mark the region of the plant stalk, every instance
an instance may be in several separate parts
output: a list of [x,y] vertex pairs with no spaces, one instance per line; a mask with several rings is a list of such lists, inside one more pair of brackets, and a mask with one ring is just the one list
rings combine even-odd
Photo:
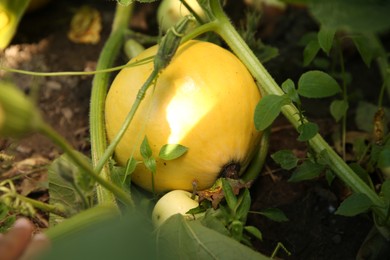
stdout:
[[[102,73],[95,75],[92,85],[90,111],[90,124],[91,146],[91,150],[92,164],[94,168],[99,164],[99,162],[107,147],[106,135],[105,131],[104,108],[105,101],[110,77],[110,73]],[[96,69],[99,70],[108,68],[113,66],[115,59],[119,53],[124,41],[124,36],[127,29],[133,6],[134,5],[124,6],[117,4],[116,11],[111,33],[104,46],[99,57]],[[115,198],[111,191],[104,189],[101,185],[97,185],[97,195],[98,203],[107,203],[105,202],[115,203]],[[103,167],[98,172],[103,179],[111,183],[110,170],[106,160]]]

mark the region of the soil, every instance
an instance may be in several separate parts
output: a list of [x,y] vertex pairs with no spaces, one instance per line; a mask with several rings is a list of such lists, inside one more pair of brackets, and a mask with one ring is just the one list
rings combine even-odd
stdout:
[[[261,216],[253,214],[249,216],[249,224],[257,226],[262,232],[264,241],[254,241],[254,248],[270,256],[280,242],[290,253],[290,257],[282,248],[276,256],[285,259],[355,259],[358,251],[373,225],[370,215],[361,215],[354,217],[343,217],[334,214],[335,210],[348,193],[348,189],[336,180],[330,187],[323,177],[312,181],[293,183],[286,181],[292,173],[283,170],[268,157],[263,172],[251,188],[252,200],[252,210],[257,211],[271,207],[279,208],[287,215],[289,222],[278,223]],[[20,23],[19,30],[12,43],[1,55],[3,66],[33,71],[80,71],[93,70],[103,45],[109,33],[116,1],[53,1],[43,9],[26,15]],[[26,93],[37,94],[36,101],[46,121],[68,140],[76,149],[88,155],[90,148],[88,138],[88,117],[92,76],[34,77],[0,71],[0,76],[11,79]],[[297,79],[302,73],[302,48],[296,44],[306,32],[317,30],[317,25],[302,7],[291,7],[281,13],[272,11],[265,16],[267,22],[260,26],[258,35],[266,43],[279,48],[280,56],[265,64],[278,83],[282,83],[286,78]],[[47,191],[36,183],[45,181],[45,166],[63,152],[44,136],[33,134],[20,140],[0,139],[0,154],[12,156],[10,160],[3,159],[0,163],[0,180],[21,174],[25,177],[16,180],[17,189],[25,195],[48,202]],[[96,44],[79,44],[71,42],[67,36],[71,18],[77,8],[86,3],[98,9],[101,15],[103,28],[100,41]],[[298,155],[304,156],[306,152],[306,145],[296,141],[297,135],[294,129],[281,117],[273,126],[270,144],[270,154],[281,149],[291,149]],[[137,31],[157,34],[158,30],[155,21],[155,5],[137,5],[131,27]],[[326,137],[330,137],[334,129],[334,124],[328,112],[329,102],[316,103],[316,109],[307,111],[309,116],[320,125],[320,132]],[[365,79],[355,82],[358,86],[377,83],[378,73],[374,69],[370,74],[361,62],[355,62],[357,53],[351,53],[349,57],[351,66],[356,71],[363,70],[367,75]],[[240,1],[228,1],[227,11],[237,25],[241,23],[244,16],[244,4]],[[47,228],[47,215],[41,212],[34,220],[38,228]],[[127,59],[123,56],[118,59],[118,64],[123,64]],[[22,169],[30,169],[23,173]],[[31,182],[26,184],[26,178]]]

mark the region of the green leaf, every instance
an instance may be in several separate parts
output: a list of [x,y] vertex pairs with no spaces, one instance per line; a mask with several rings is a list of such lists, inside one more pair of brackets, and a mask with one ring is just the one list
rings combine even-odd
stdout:
[[229,208],[234,212],[235,212],[237,204],[237,199],[234,193],[229,181],[227,179],[223,178],[221,179],[222,183],[222,186],[226,202],[227,202]]
[[372,45],[370,39],[364,35],[362,34],[358,34],[360,35],[353,35],[349,37],[353,40],[353,41],[362,59],[367,66],[368,67],[370,67],[370,65],[373,59],[376,54],[376,51]]
[[244,189],[244,191],[239,197],[237,205],[236,214],[236,218],[241,221],[244,222],[246,222],[247,215],[250,209],[251,203],[251,199],[250,194],[248,189]]
[[310,161],[306,161],[299,166],[297,168],[289,179],[288,181],[293,182],[298,182],[300,181],[312,179],[318,177],[325,168],[325,166]]
[[378,167],[381,168],[385,168],[390,167],[390,147],[388,146],[386,147],[385,147],[380,151],[378,159]]
[[290,170],[296,167],[298,162],[298,158],[295,155],[291,150],[281,150],[272,154],[271,157],[276,163],[280,164],[281,167],[286,170]]
[[385,181],[384,181],[381,186],[381,192],[385,199],[390,202],[390,181],[389,179]]
[[254,121],[256,129],[261,131],[265,130],[269,126],[270,126],[280,113],[281,107],[290,103],[292,101],[285,95],[280,96],[278,95],[265,95],[260,101],[255,108]]
[[244,230],[247,232],[258,239],[260,240],[264,239],[262,238],[262,234],[261,232],[257,227],[253,226],[246,226],[245,225]]
[[264,216],[273,221],[278,222],[284,222],[289,221],[289,220],[282,210],[281,210],[277,208],[268,208],[258,212],[258,213]]
[[[39,260],[50,260],[54,259],[59,260],[80,260],[91,259],[95,260],[116,259],[158,259],[156,251],[154,231],[150,221],[145,216],[136,210],[118,215],[118,211],[112,207],[106,207],[107,209],[97,211],[96,208],[104,206],[99,205],[81,213],[64,222],[58,226],[57,236],[50,240],[50,249],[43,252],[43,256],[39,255]],[[52,238],[54,231],[51,226],[48,233],[50,234],[49,238]]]
[[390,21],[389,17],[390,9],[390,2],[381,0],[330,0],[324,1],[310,0],[309,9],[313,16],[319,21],[321,25],[338,30],[338,29],[349,30],[356,32],[376,32],[383,31],[390,28]]
[[164,160],[172,160],[178,158],[183,155],[188,151],[188,148],[182,145],[178,144],[166,144],[160,149],[159,156],[160,158]]
[[[176,214],[167,220],[157,231],[157,254],[160,259],[244,259],[249,260],[253,259],[260,260],[269,258],[259,253],[231,238],[213,230],[203,226],[198,220],[192,221],[186,221],[182,215]],[[181,248],[178,250],[178,245]]]
[[137,165],[137,161],[132,157],[127,161],[126,165],[124,177],[125,179],[128,176],[132,176],[130,175],[134,172]]
[[216,217],[215,214],[216,210],[212,209],[214,208],[209,208],[206,212],[204,217],[200,220],[203,226],[207,227],[222,234],[226,236],[230,236],[230,233],[221,220]]
[[230,222],[230,230],[232,238],[233,238],[238,241],[241,242],[243,238],[243,235],[244,225],[241,221],[237,220],[233,220],[231,224]]
[[330,106],[330,112],[333,117],[337,123],[341,118],[343,118],[344,117],[347,111],[349,106],[348,101],[344,100],[333,100]]
[[[85,207],[79,193],[77,191],[72,180],[74,180],[73,178],[69,178],[65,179],[60,176],[76,176],[79,172],[78,168],[70,159],[65,153],[59,157],[52,162],[48,169],[49,194],[50,198],[50,204],[52,205],[59,204],[65,207],[69,213],[69,215],[73,215],[78,212],[83,210]],[[53,214],[50,214],[50,225],[53,226],[63,221],[63,218]],[[91,196],[94,194],[88,194]],[[80,154],[79,154],[81,156],[85,156]]]
[[336,31],[334,28],[327,27],[322,25],[318,33],[318,41],[319,45],[324,52],[328,55],[329,55],[330,50],[332,47],[334,38]]
[[156,173],[156,162],[155,158],[151,157],[147,158],[144,158],[144,163],[147,169],[151,171],[154,176]]
[[281,86],[283,90],[292,101],[296,103],[300,103],[300,102],[297,90],[296,90],[294,82],[290,79],[287,79],[287,80],[283,82]]
[[317,124],[309,122],[305,122],[304,124],[299,125],[297,129],[300,134],[297,140],[302,142],[307,141],[314,137],[318,132],[319,128]]
[[328,74],[324,72],[315,70],[303,73],[298,82],[298,93],[302,96],[309,98],[323,98],[333,96],[341,91],[339,84]]
[[313,39],[315,40],[311,40],[305,47],[303,53],[303,66],[307,66],[313,61],[320,49],[320,46],[317,39]]
[[354,216],[365,212],[370,209],[373,205],[371,201],[365,194],[361,193],[354,193],[351,195],[342,202],[339,207],[336,211],[335,214],[346,216]]
[[152,156],[152,151],[149,144],[147,137],[145,136],[142,143],[141,142],[140,151],[141,155],[144,159],[148,158]]

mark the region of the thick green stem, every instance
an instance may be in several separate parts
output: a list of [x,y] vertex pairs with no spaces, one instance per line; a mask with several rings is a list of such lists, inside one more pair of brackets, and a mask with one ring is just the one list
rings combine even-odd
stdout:
[[69,144],[64,138],[55,131],[48,125],[43,122],[40,124],[39,131],[49,138],[60,147],[63,149],[63,150],[69,157],[78,167],[92,178],[106,190],[114,195],[122,202],[126,205],[131,206],[134,204],[129,194],[108,180],[97,174],[91,167],[88,161],[87,161],[76,152]]
[[[93,80],[91,96],[90,115],[91,154],[92,160],[92,164],[95,168],[98,164],[107,147],[104,116],[104,107],[110,74],[106,73],[96,74]],[[123,44],[125,32],[127,28],[132,8],[132,5],[125,7],[117,3],[117,7],[111,34],[107,40],[98,60],[97,66],[97,70],[108,68],[112,66]],[[103,203],[108,202],[115,203],[115,198],[111,192],[98,185],[97,190],[98,203]],[[110,169],[104,160],[104,167],[98,166],[103,169],[98,171],[102,178],[110,182]]]
[[[213,30],[222,37],[233,51],[242,61],[260,85],[266,94],[283,95],[284,93],[272,77],[260,62],[235,29],[231,24],[221,7],[220,1],[210,1],[210,5],[217,19],[211,23],[215,24]],[[353,191],[363,193],[376,205],[373,209],[383,220],[386,214],[383,206],[383,202],[375,192],[360,178],[356,174],[337,154],[322,137],[322,136],[318,134],[309,141],[309,143],[315,152],[319,153],[325,150],[328,152],[330,162],[330,166],[340,179],[342,179]],[[284,115],[296,129],[300,124],[298,110],[293,104],[282,106],[282,112]]]

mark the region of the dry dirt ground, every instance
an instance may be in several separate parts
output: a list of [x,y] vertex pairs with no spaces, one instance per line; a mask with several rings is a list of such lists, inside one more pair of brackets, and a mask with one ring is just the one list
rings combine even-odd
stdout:
[[[250,215],[249,221],[263,232],[264,241],[255,241],[255,248],[269,256],[279,241],[293,254],[289,256],[281,250],[278,256],[285,259],[355,259],[356,254],[372,225],[370,217],[365,215],[349,218],[335,215],[334,210],[348,192],[337,180],[330,188],[323,179],[293,184],[286,181],[291,173],[282,170],[267,157],[266,166],[251,190],[254,211],[274,207],[282,209],[290,221],[282,223],[276,223],[258,215]],[[26,15],[20,25],[18,33],[9,48],[1,55],[2,65],[32,71],[76,71],[93,70],[104,42],[109,32],[114,10],[114,1],[54,1],[42,10]],[[10,77],[28,94],[38,89],[39,93],[37,103],[45,119],[78,150],[88,154],[89,150],[88,122],[89,100],[92,76],[48,77],[34,77],[15,74],[5,74],[1,71],[1,77]],[[62,152],[46,138],[39,135],[33,135],[19,140],[0,140],[0,150],[2,154],[12,156],[13,159],[0,161],[0,180],[12,176],[23,176],[16,181],[18,191],[25,195],[48,202],[47,189],[38,183],[45,181],[45,166]],[[279,83],[288,77],[295,79],[301,72],[301,67],[296,65],[301,61],[301,50],[295,44],[305,31],[313,30],[317,27],[302,8],[287,9],[284,16],[269,20],[269,24],[260,28],[259,33],[270,44],[279,48],[280,56],[266,65]],[[67,37],[70,20],[75,11],[82,4],[89,4],[97,8],[101,14],[103,27],[100,43],[93,45],[71,43]],[[296,141],[297,134],[282,117],[275,125],[272,132],[270,153],[283,149],[292,149],[298,154],[304,154],[306,149],[304,145]],[[159,33],[154,25],[147,22],[154,20],[154,8],[137,7],[132,29],[146,32]],[[333,124],[326,109],[319,105],[312,117],[320,124],[322,133],[327,137],[331,134]],[[228,11],[238,25],[242,15],[238,10],[245,10],[241,7],[231,6]],[[45,213],[40,213],[34,221],[39,228],[44,228],[48,225]],[[123,57],[118,60],[119,65],[127,60]],[[374,80],[376,75],[367,75]]]

